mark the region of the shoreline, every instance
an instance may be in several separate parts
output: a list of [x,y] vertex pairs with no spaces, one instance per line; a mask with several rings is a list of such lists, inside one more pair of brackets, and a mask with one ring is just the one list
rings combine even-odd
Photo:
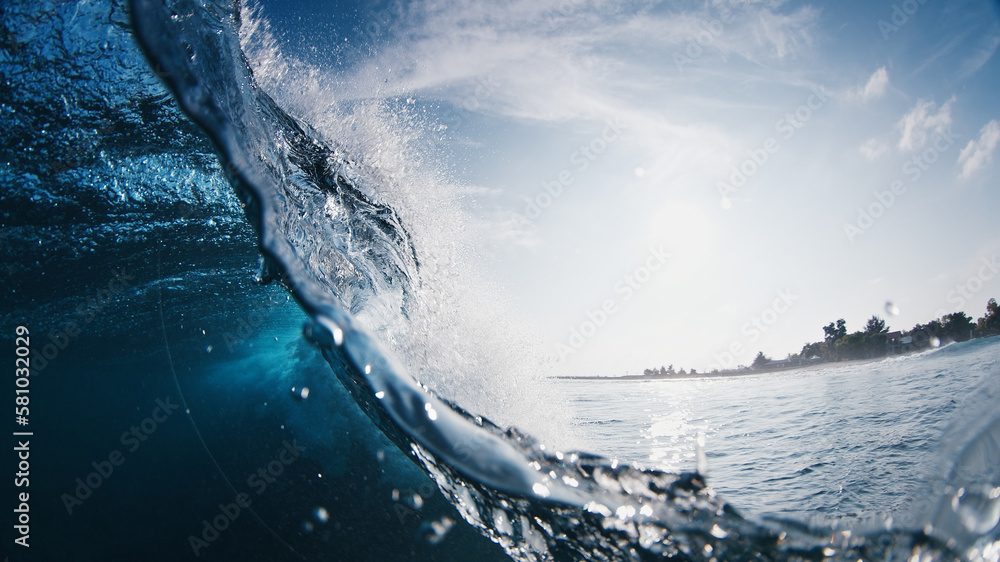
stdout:
[[761,370],[755,370],[751,369],[720,371],[716,373],[703,373],[679,375],[633,375],[611,376],[558,376],[552,378],[566,380],[635,381],[687,380],[713,378],[724,378],[777,373],[792,371],[814,371],[837,367],[843,367],[876,362],[895,357],[902,357],[919,353],[919,351],[909,353],[889,355],[881,357],[864,359],[855,359],[833,362],[826,361],[812,364],[804,364],[791,367]]

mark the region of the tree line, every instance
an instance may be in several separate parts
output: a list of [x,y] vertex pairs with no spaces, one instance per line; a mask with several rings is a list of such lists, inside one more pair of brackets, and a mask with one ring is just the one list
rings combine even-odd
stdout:
[[[783,361],[776,363],[762,352],[758,352],[750,367],[756,370],[765,370],[785,365],[794,366],[809,362],[822,362],[880,358],[890,354],[903,353],[930,347],[935,347],[951,341],[960,342],[971,339],[1000,335],[1000,305],[992,297],[987,304],[985,314],[975,321],[964,312],[955,312],[923,324],[919,323],[912,328],[889,337],[889,328],[884,319],[874,314],[867,322],[864,329],[848,334],[845,319],[840,319],[823,326],[824,340],[805,344],[799,353],[790,355]],[[647,376],[681,376],[698,374],[694,368],[687,372],[682,368],[678,371],[672,365],[656,369],[644,369],[643,374]]]
[[1000,308],[994,298],[988,300],[985,314],[976,321],[964,312],[955,312],[925,323],[918,323],[909,330],[902,331],[890,342],[887,336],[889,329],[884,320],[877,316],[872,316],[867,322],[864,329],[848,334],[844,320],[840,319],[823,327],[824,340],[805,344],[800,352],[789,356],[790,359],[798,358],[809,359],[816,357],[829,361],[878,358],[893,353],[898,353],[940,345],[951,341],[960,342],[975,338],[992,336],[1000,334]]

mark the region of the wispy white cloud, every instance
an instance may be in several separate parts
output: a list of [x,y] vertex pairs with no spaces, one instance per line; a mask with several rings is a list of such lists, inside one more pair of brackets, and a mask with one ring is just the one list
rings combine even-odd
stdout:
[[[656,5],[582,2],[517,0],[502,6],[469,0],[447,4],[417,4],[416,9],[370,61],[354,69],[352,76],[338,78],[342,99],[401,96],[440,100],[481,114],[587,130],[601,126],[608,119],[619,119],[629,127],[622,141],[648,171],[646,181],[657,181],[681,170],[713,170],[743,142],[718,123],[718,116],[707,107],[715,97],[727,111],[746,101],[719,88],[706,95],[705,81],[720,81],[714,65],[721,59],[738,58],[754,63],[755,68],[787,64],[815,44],[813,37],[820,11],[810,7],[789,7],[781,2],[711,3],[685,10]],[[802,77],[796,74],[777,70],[746,79],[802,87]],[[666,100],[696,92],[703,112],[674,112]],[[690,46],[697,45],[692,63],[680,71],[674,63],[673,54],[687,54]]]
[[958,163],[962,168],[959,176],[963,179],[969,178],[972,174],[992,161],[992,155],[1000,140],[1000,123],[996,120],[991,120],[981,129],[979,138],[972,140],[964,147],[959,156]]
[[862,145],[859,149],[859,151],[863,157],[870,161],[875,161],[886,151],[888,147],[877,139],[875,138],[871,138]]
[[819,17],[819,11],[808,6],[789,12],[782,12],[772,8],[776,4],[766,3],[769,5],[748,5],[745,12],[736,15],[737,21],[723,34],[721,43],[731,51],[750,60],[761,62],[766,58],[781,59],[794,55],[814,45],[812,30]]
[[[657,85],[659,92],[676,83],[697,81],[698,75],[685,71],[733,56],[756,62],[770,62],[790,58],[814,44],[811,31],[818,18],[818,11],[808,6],[791,10],[777,2],[709,5],[686,11],[641,5],[638,9],[610,4],[596,11],[591,3],[558,1],[538,2],[524,0],[501,6],[471,1],[451,4],[444,10],[434,4],[417,6],[424,12],[410,16],[415,29],[402,30],[366,67],[358,69],[359,79],[346,81],[357,85],[358,97],[370,97],[373,85],[382,96],[416,92],[460,103],[484,76],[491,75],[505,86],[478,108],[483,112],[548,121],[607,118],[607,105],[620,106],[623,91],[634,97],[635,76],[644,76],[645,90]],[[679,73],[672,63],[674,54],[692,58],[694,63]],[[366,73],[384,77],[387,66],[394,70],[388,80],[365,80]]]
[[898,146],[901,151],[914,151],[922,148],[927,141],[929,134],[944,134],[952,124],[951,105],[955,97],[944,103],[935,113],[936,104],[932,101],[918,100],[917,104],[900,120],[897,126],[901,131],[901,135]]
[[979,44],[972,54],[962,63],[960,74],[963,78],[969,77],[985,65],[993,56],[1000,45],[1000,31],[994,26],[993,33],[985,36],[980,39]]
[[851,92],[851,97],[866,102],[880,98],[885,92],[889,83],[889,77],[886,67],[883,66],[875,71],[864,86],[856,89]]

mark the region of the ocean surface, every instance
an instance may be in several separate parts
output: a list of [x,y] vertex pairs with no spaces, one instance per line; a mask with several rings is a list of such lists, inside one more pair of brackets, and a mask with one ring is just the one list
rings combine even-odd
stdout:
[[4,2],[0,9],[0,186],[3,294],[0,322],[10,359],[26,356],[5,392],[18,409],[7,427],[4,560],[719,560],[996,559],[1000,550],[1000,393],[997,339],[952,345],[920,355],[840,368],[709,380],[629,382],[551,380],[530,338],[455,266],[463,237],[453,186],[430,171],[421,158],[440,128],[414,114],[404,99],[320,105],[333,77],[281,53],[254,8],[226,2],[92,0],[87,2]]
[[920,521],[920,514],[936,509],[935,498],[926,493],[942,482],[954,455],[947,436],[964,432],[970,418],[992,414],[984,409],[984,398],[995,386],[1000,337],[951,345],[918,354],[844,366],[829,363],[818,368],[724,377],[650,381],[563,380],[560,385],[576,406],[577,423],[595,450],[623,461],[674,471],[697,469],[699,441],[711,487],[746,514],[858,529],[887,523],[911,525]]

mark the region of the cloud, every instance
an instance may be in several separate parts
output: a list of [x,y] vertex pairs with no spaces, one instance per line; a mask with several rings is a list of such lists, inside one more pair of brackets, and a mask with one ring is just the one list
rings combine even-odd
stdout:
[[898,146],[901,151],[914,151],[923,147],[927,140],[929,133],[943,134],[950,128],[952,121],[950,110],[951,105],[955,97],[944,103],[935,114],[934,111],[936,104],[930,101],[918,100],[917,104],[900,120],[897,126],[901,131],[901,136]]
[[[475,114],[546,127],[545,131],[599,131],[609,118],[628,124],[627,148],[646,169],[645,181],[660,181],[671,174],[692,169],[714,170],[740,140],[717,124],[718,110],[729,111],[747,100],[725,87],[734,80],[744,86],[749,80],[766,86],[803,87],[796,73],[759,70],[791,66],[818,43],[814,39],[821,12],[809,6],[791,7],[779,0],[743,2],[711,1],[683,7],[664,3],[562,0],[513,0],[499,4],[469,0],[453,0],[446,5],[433,2],[408,5],[405,17],[392,14],[389,22],[381,22],[360,57],[345,55],[346,67],[330,68],[308,62],[279,69],[267,49],[250,50],[257,79],[271,92],[279,84],[295,84],[277,97],[320,130],[337,129],[346,121],[337,109],[380,99],[405,98],[434,103],[439,108],[422,115],[451,124]],[[680,111],[679,96],[698,101],[694,111]],[[719,63],[734,59],[752,63],[727,69],[720,73]],[[686,58],[682,68],[676,61],[679,54]],[[734,76],[748,67],[753,71]]]
[[959,176],[963,179],[969,178],[973,173],[991,162],[992,154],[1000,140],[1000,123],[996,120],[991,120],[980,130],[980,136],[978,140],[970,140],[960,153],[958,163],[962,168]]
[[887,150],[887,146],[874,138],[871,138],[862,145],[859,149],[859,153],[869,161],[873,161],[877,159]]
[[[754,70],[784,59],[789,66],[816,43],[813,39],[820,11],[809,7],[790,8],[781,2],[711,3],[682,9],[662,4],[545,0],[513,0],[502,5],[471,0],[456,0],[445,7],[437,3],[416,3],[406,17],[391,22],[371,55],[348,69],[306,77],[293,83],[337,84],[337,100],[363,100],[398,97],[444,102],[440,113],[465,118],[472,113],[546,127],[546,131],[601,131],[607,119],[621,120],[628,128],[624,143],[647,170],[643,181],[654,182],[687,170],[714,170],[739,140],[718,124],[711,103],[728,110],[745,101],[738,95],[725,95],[726,88],[711,86],[729,80],[754,80],[801,88],[799,78],[783,71],[735,78],[719,72],[718,61],[733,58],[752,62]],[[664,92],[695,93],[700,112],[680,112]],[[674,58],[679,53],[692,60],[680,70]],[[329,120],[335,124],[343,121],[335,115]]]
[[884,94],[889,83],[889,79],[886,67],[883,66],[876,70],[869,79],[865,86],[858,88],[851,92],[851,97],[859,99],[864,102],[879,98]]
[[994,28],[994,32],[982,38],[979,44],[971,56],[963,62],[960,73],[960,77],[969,77],[983,67],[993,56],[1000,44],[1000,36]]
[[[779,2],[743,3],[737,9],[714,4],[682,10],[670,6],[603,2],[568,2],[564,0],[514,0],[501,6],[467,0],[452,2],[446,10],[433,3],[412,8],[416,11],[400,22],[400,31],[386,36],[375,57],[344,82],[356,85],[356,90],[342,93],[348,97],[368,98],[374,89],[387,98],[401,93],[429,96],[459,104],[471,94],[483,78],[490,75],[502,86],[481,102],[476,111],[517,118],[556,122],[579,118],[603,121],[612,105],[616,111],[623,101],[622,93],[654,96],[682,84],[700,83],[698,73],[721,59],[736,57],[758,63],[793,58],[816,43],[812,36],[820,11],[807,7],[789,9]],[[693,60],[679,72],[674,60],[677,55]],[[384,68],[393,68],[387,77]]]

